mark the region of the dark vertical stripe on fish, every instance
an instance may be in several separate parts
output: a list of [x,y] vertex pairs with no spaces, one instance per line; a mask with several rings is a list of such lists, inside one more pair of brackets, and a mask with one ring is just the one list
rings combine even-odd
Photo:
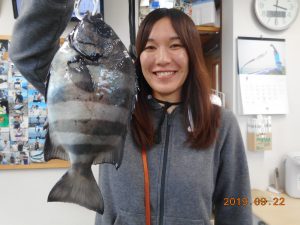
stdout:
[[126,130],[126,125],[122,123],[118,122],[105,121],[101,120],[59,120],[61,121],[56,121],[52,123],[50,129],[52,129],[59,132],[72,132],[76,131],[76,133],[81,133],[87,135],[96,135],[100,136],[115,135],[123,135]]
[[99,145],[93,144],[77,144],[73,145],[64,145],[62,146],[70,152],[77,155],[86,154],[94,154],[92,153],[98,154],[99,152],[103,153],[104,156],[106,152],[108,158],[103,162],[107,161],[112,160],[114,152],[118,150],[119,146],[117,143],[116,146],[112,145],[98,144]]
[[124,89],[122,88],[112,91],[112,93],[108,93],[104,90],[102,91],[100,87],[99,90],[96,89],[97,92],[92,94],[83,95],[75,92],[74,87],[73,85],[67,85],[63,87],[65,88],[60,88],[56,90],[51,93],[51,97],[48,97],[49,101],[48,99],[49,104],[54,104],[62,102],[73,101],[82,101],[80,102],[89,101],[103,103],[107,105],[113,105],[128,109],[129,109],[130,104],[128,103],[132,102],[132,98],[133,94],[131,90],[127,88]]

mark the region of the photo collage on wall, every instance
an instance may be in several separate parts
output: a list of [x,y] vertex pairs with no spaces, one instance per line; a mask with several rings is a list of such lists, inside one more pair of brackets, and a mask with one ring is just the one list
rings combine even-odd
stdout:
[[44,96],[35,89],[21,74],[10,60],[8,56],[9,40],[0,40],[0,164],[3,165],[7,164],[18,165],[18,164],[25,165],[35,163],[44,162],[43,147],[44,147],[46,131],[43,128],[47,115],[47,110]]

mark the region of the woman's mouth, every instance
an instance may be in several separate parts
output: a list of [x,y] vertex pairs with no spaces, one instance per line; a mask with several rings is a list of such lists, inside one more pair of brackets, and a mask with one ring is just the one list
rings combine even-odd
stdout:
[[159,72],[154,72],[155,75],[159,78],[169,78],[173,76],[173,74],[174,76],[176,72],[174,71],[163,71]]

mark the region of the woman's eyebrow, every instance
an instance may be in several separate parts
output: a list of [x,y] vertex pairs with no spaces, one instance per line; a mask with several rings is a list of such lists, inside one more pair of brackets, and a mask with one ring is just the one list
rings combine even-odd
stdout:
[[[175,37],[170,37],[169,40],[180,40],[179,36],[173,36]],[[155,39],[151,38],[148,38],[147,42],[155,42]]]
[[170,40],[180,40],[179,36],[173,36],[175,37],[171,37]]

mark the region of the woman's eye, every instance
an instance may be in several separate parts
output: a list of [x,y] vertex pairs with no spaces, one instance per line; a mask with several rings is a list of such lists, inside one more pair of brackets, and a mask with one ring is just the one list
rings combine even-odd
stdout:
[[183,45],[179,43],[174,43],[176,44],[172,44],[169,46],[173,49],[182,48],[183,46]]
[[145,50],[154,50],[155,48],[155,46],[151,45],[147,45],[145,48]]

